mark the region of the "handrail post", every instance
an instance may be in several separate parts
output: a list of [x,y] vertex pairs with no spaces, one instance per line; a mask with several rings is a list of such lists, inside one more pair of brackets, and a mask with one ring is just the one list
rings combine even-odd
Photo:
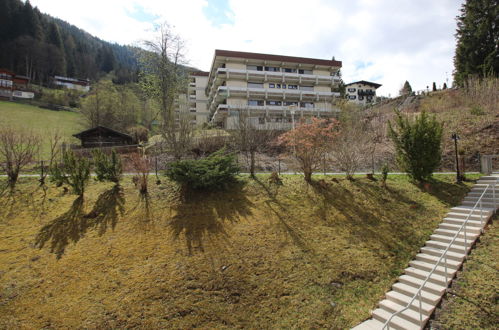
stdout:
[[419,290],[419,311],[420,323],[420,327],[422,324],[422,303],[421,290]]
[[447,268],[447,255],[448,254],[444,253],[444,256],[445,260],[444,258],[445,271],[445,275],[446,285],[448,285],[448,276],[447,271],[448,273]]

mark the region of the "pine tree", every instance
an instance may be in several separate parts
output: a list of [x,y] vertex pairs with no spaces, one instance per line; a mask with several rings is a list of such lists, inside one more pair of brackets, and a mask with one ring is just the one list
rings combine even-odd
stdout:
[[412,88],[409,82],[407,81],[406,80],[401,90],[399,91],[400,95],[407,95],[412,93]]
[[433,92],[437,91],[436,83],[434,82],[433,81],[432,91],[435,91]]
[[411,178],[420,182],[426,181],[430,179],[433,172],[439,167],[441,160],[441,148],[443,129],[442,123],[438,122],[434,116],[431,117],[424,112],[412,122],[407,117],[403,117],[397,110],[396,115],[395,123],[388,122],[388,133],[394,144],[396,151],[397,161],[402,170],[408,173]]
[[480,78],[488,75],[498,76],[499,72],[499,0],[467,0],[462,6],[461,11],[461,15],[457,17],[457,25],[456,36],[457,42],[454,60],[455,71],[454,72],[454,79],[457,85],[463,85],[469,75],[478,75]]
[[445,90],[447,89],[447,84],[444,82],[442,89]]

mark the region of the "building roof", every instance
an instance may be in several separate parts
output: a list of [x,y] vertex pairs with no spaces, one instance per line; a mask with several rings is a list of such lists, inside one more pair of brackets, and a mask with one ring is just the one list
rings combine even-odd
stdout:
[[223,50],[216,49],[215,52],[215,56],[242,58],[264,60],[284,62],[288,62],[308,64],[322,65],[327,66],[342,66],[342,61],[320,59],[300,57],[277,55],[267,54],[235,51]]
[[99,126],[101,125],[94,127],[83,131],[79,133],[72,135],[75,137],[79,139],[80,139],[84,136],[95,131],[100,130],[107,131],[116,135],[120,136],[124,138],[133,140],[133,137],[129,135],[115,130],[104,126]]
[[4,72],[14,76],[16,74],[10,70],[2,68],[0,68],[0,72]]
[[372,86],[377,89],[383,85],[372,82],[362,80],[360,81],[352,82],[345,85],[346,86],[352,85],[355,84],[361,84],[368,85]]

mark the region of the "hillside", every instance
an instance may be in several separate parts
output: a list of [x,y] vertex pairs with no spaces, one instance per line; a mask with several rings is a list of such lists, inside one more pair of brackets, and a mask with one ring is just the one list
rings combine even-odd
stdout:
[[118,82],[125,83],[136,79],[136,70],[137,64],[135,48],[111,43],[102,40],[69,23],[40,12],[36,7],[32,7],[29,1],[13,0],[0,0],[0,49],[9,51],[0,51],[0,68],[10,69],[18,74],[30,77],[32,81],[41,84],[47,84],[52,76],[59,75],[95,80],[107,73],[114,71]]
[[23,178],[15,195],[0,197],[0,328],[242,328],[348,328],[369,317],[369,311],[382,296],[430,234],[450,206],[459,202],[470,185],[454,185],[452,176],[438,176],[429,193],[423,192],[403,176],[390,176],[386,191],[379,184],[361,177],[352,182],[341,178],[335,182],[329,177],[312,185],[306,185],[301,176],[284,176],[282,186],[269,186],[266,176],[259,176],[257,181],[241,178],[241,182],[227,191],[195,194],[183,200],[178,196],[178,188],[162,178],[163,184],[155,185],[151,177],[150,195],[141,199],[129,178],[124,179],[123,190],[107,184],[91,183],[83,200],[62,192],[62,188],[38,189],[36,180]]
[[[458,144],[460,152],[465,158],[468,170],[479,171],[479,154],[499,154],[499,79],[495,78],[482,81],[474,80],[470,81],[467,89],[450,89],[433,92],[425,95],[403,96],[381,103],[370,109],[371,113],[379,113],[385,122],[392,119],[395,109],[410,116],[416,115],[423,110],[436,115],[438,120],[444,123],[444,131],[443,146],[444,152],[442,170],[454,170],[454,142],[451,138],[452,133],[456,132],[460,137]],[[385,137],[384,145],[389,145],[388,137]]]
[[57,129],[67,143],[74,143],[78,141],[72,135],[78,132],[82,129],[83,117],[79,113],[64,111],[56,111],[48,110],[25,104],[4,101],[0,101],[0,118],[2,118],[0,125],[3,125],[21,130],[30,130],[42,136],[42,147],[41,154],[44,158],[49,151],[49,138],[51,133]]

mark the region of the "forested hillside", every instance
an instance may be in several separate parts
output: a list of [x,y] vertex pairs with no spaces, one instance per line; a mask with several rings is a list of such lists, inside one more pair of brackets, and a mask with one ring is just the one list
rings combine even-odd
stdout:
[[9,69],[19,74],[29,76],[34,82],[45,84],[49,82],[51,76],[58,75],[89,79],[94,80],[114,70],[117,83],[125,83],[135,80],[137,63],[133,47],[109,43],[93,36],[69,23],[42,13],[28,1],[24,2],[20,0],[0,0],[0,63],[0,67]]

